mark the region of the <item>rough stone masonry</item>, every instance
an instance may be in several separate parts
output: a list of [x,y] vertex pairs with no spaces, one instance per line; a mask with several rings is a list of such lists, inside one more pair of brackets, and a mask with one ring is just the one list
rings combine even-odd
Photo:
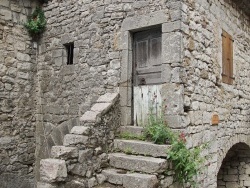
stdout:
[[[221,170],[217,180],[217,176],[222,164],[226,164],[222,169],[235,164],[222,162],[226,156],[231,147],[238,143],[244,143],[250,146],[249,134],[250,118],[250,56],[249,12],[247,12],[247,1],[225,0],[104,0],[97,1],[91,0],[52,0],[42,5],[47,19],[47,28],[38,43],[38,50],[22,25],[38,2],[26,0],[0,0],[0,183],[5,187],[33,187],[35,181],[40,179],[39,169],[40,160],[51,157],[51,148],[55,145],[62,145],[64,137],[70,131],[72,127],[80,125],[79,118],[90,109],[93,103],[102,95],[109,92],[120,92],[121,125],[126,125],[130,123],[131,117],[131,91],[132,47],[131,42],[134,32],[161,25],[163,41],[163,58],[165,82],[164,97],[175,100],[169,100],[169,110],[166,117],[172,128],[186,132],[189,148],[208,142],[211,146],[202,154],[207,157],[205,164],[205,173],[199,178],[204,188],[216,187],[218,181],[220,186],[225,186],[228,182],[227,176],[223,179],[222,175],[228,173],[243,174],[241,166],[248,170],[247,161],[240,155],[233,158],[247,163],[237,167],[237,172],[225,172]],[[234,38],[234,81],[232,85],[223,84],[221,79],[222,67],[222,30],[227,30]],[[73,65],[67,65],[67,56],[65,45],[74,42],[74,54]],[[211,116],[218,113],[220,120],[219,126],[211,126]],[[86,176],[95,182],[91,173]],[[241,187],[245,182],[239,181]]]
[[36,70],[37,66],[36,59],[36,51],[26,30],[24,29],[23,24],[32,10],[37,4],[37,2],[26,0],[21,1],[13,0],[1,0],[0,3],[0,187],[34,187],[34,172],[35,152],[36,142],[35,135],[36,127],[36,82]]

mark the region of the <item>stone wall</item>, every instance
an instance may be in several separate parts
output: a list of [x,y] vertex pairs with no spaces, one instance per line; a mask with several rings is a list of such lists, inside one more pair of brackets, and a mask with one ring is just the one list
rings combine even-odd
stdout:
[[63,145],[59,146],[53,146],[51,150],[51,159],[42,159],[41,161],[40,176],[41,174],[40,182],[37,184],[38,188],[51,187],[63,187],[67,188],[78,187],[94,187],[95,185],[102,184],[105,180],[105,176],[101,173],[103,168],[108,167],[108,153],[113,147],[113,141],[120,125],[121,117],[120,111],[119,98],[119,93],[108,93],[101,96],[92,107],[91,110],[84,113],[80,120],[82,126],[75,126],[70,130],[70,134],[65,134]]
[[[185,130],[188,135],[188,144],[190,148],[209,141],[210,148],[203,153],[208,157],[205,166],[207,167],[201,180],[204,187],[216,187],[216,175],[229,148],[241,139],[245,141],[249,132],[249,107],[250,99],[248,94],[250,89],[249,49],[249,17],[230,0],[200,0],[168,1],[133,1],[129,0],[123,1],[110,0],[100,1],[81,1],[77,0],[67,1],[59,1],[53,0],[43,7],[48,21],[48,26],[39,49],[38,79],[39,87],[38,97],[40,99],[38,107],[39,115],[37,127],[37,166],[40,159],[48,157],[52,146],[62,144],[63,136],[68,133],[72,126],[79,124],[78,117],[88,110],[93,102],[103,93],[114,91],[120,86],[121,99],[122,123],[129,122],[131,104],[129,83],[130,77],[129,66],[131,47],[129,42],[132,38],[128,36],[131,31],[123,32],[122,29],[124,25],[135,30],[151,25],[158,24],[160,19],[152,19],[153,13],[163,12],[169,24],[161,28],[166,38],[170,35],[171,41],[164,40],[164,62],[168,65],[166,71],[167,83],[171,83],[169,89],[175,91],[175,87],[182,88],[178,93],[178,116],[168,117],[171,124],[176,128]],[[235,79],[233,85],[229,85],[221,83],[222,57],[222,42],[221,35],[222,29],[228,31],[234,38],[234,75]],[[66,50],[64,44],[74,42],[74,65],[66,65]],[[214,114],[218,114],[220,119],[219,126],[211,126],[211,119]],[[136,20],[132,25],[124,19]],[[146,15],[149,15],[147,19],[136,19]],[[172,40],[172,36],[176,36],[176,40]],[[169,111],[173,110],[170,104]],[[176,58],[171,58],[171,53]],[[174,41],[178,41],[176,47]]]
[[[191,0],[185,0],[182,9],[183,51],[184,59],[180,66],[183,73],[183,77],[180,83],[184,85],[184,112],[183,116],[187,117],[186,130],[189,137],[188,142],[189,147],[193,147],[203,143],[209,142],[210,148],[202,153],[208,158],[205,164],[206,168],[203,178],[201,178],[202,187],[216,187],[216,175],[220,168],[222,161],[230,147],[240,141],[249,144],[248,140],[250,120],[249,118],[250,111],[249,107],[250,101],[249,95],[250,87],[250,65],[249,67],[250,58],[249,54],[250,50],[249,41],[250,43],[250,36],[249,17],[244,12],[240,10],[234,2],[229,0],[199,0],[195,1]],[[234,75],[235,79],[232,85],[222,83],[221,72],[222,74],[222,30],[227,31],[234,39],[233,47],[234,51],[233,57]],[[214,114],[218,115],[220,120],[219,124],[215,126],[211,126],[211,119]]]
[[[38,106],[39,116],[36,132],[37,138],[36,163],[38,167],[40,159],[50,157],[50,150],[53,145],[61,145],[64,135],[74,126],[79,124],[78,118],[90,108],[93,102],[101,95],[107,92],[111,92],[118,91],[118,86],[122,85],[120,78],[122,73],[121,67],[126,66],[122,60],[122,54],[121,27],[123,20],[127,17],[137,16],[155,12],[164,9],[167,19],[170,20],[170,13],[166,7],[170,5],[160,0],[152,1],[115,1],[111,0],[99,1],[87,1],[83,0],[61,1],[53,0],[48,2],[43,8],[47,19],[47,29],[43,36],[39,49],[38,72],[39,90],[38,94],[40,99]],[[63,45],[74,42],[74,59],[73,65],[67,65],[66,61],[66,47]],[[122,109],[122,116],[128,115],[129,99],[123,97],[121,103],[126,103]],[[121,91],[125,93],[131,90],[127,87]],[[39,180],[39,174],[37,176]]]
[[24,187],[27,188],[34,186],[34,177],[33,173],[35,157],[35,123],[36,119],[35,112],[35,107],[36,100],[35,96],[36,54],[36,50],[32,41],[23,25],[27,18],[27,15],[31,13],[32,7],[36,7],[36,2],[32,2],[27,0],[1,0],[0,3],[0,183],[1,187],[6,188]]

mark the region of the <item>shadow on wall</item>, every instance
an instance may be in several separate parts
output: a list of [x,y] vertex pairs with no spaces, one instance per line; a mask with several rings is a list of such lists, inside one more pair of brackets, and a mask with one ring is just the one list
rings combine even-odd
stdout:
[[243,143],[237,143],[229,150],[226,156],[223,161],[217,176],[217,186],[218,188],[237,187],[246,187],[250,186],[250,148],[247,144]]

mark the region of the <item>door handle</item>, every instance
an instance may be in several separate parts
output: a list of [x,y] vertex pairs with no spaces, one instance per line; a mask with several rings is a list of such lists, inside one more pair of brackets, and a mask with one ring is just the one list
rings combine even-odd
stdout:
[[146,81],[145,78],[141,78],[140,81],[140,85],[146,85]]

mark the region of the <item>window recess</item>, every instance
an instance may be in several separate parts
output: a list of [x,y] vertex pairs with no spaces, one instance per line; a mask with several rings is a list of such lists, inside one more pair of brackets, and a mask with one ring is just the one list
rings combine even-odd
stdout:
[[69,43],[64,45],[66,49],[67,59],[67,65],[72,65],[73,64],[74,54],[74,43]]

